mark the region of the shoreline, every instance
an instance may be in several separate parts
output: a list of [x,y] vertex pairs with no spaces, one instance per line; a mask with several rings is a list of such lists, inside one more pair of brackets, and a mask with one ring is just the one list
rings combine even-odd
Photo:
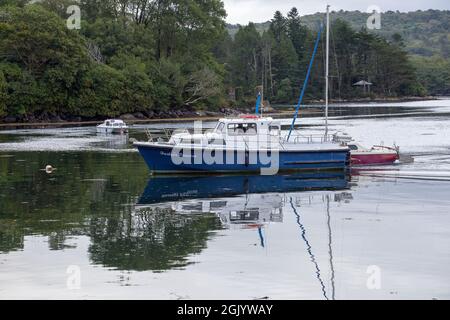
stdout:
[[[0,130],[6,128],[29,127],[63,127],[72,126],[76,127],[80,126],[92,126],[101,124],[102,120],[96,121],[75,121],[53,122],[44,122],[22,123],[0,123]],[[221,117],[193,117],[189,118],[170,118],[146,119],[126,120],[126,124],[141,124],[150,123],[179,122],[200,121],[198,120],[207,121],[213,121],[218,119]]]
[[[394,98],[396,97],[377,98],[373,99],[369,98],[363,98],[349,99],[351,100],[345,99],[330,99],[330,103],[334,104],[347,103],[353,104],[362,103],[390,103],[388,102],[397,103],[407,102],[422,101],[429,101],[438,100],[442,98],[447,98],[449,97],[431,96],[420,97],[418,96],[413,96],[409,97],[404,97]],[[312,105],[324,103],[324,100],[318,100],[310,102],[311,106]]]
[[[175,123],[199,121],[216,121],[222,118],[242,114],[249,113],[249,109],[244,109],[240,110],[234,109],[225,109],[229,112],[214,112],[206,111],[194,112],[198,115],[193,115],[193,112],[186,112],[186,115],[179,111],[174,115],[169,113],[167,117],[144,117],[138,118],[132,114],[128,114],[116,117],[123,120],[130,125],[136,124],[157,123]],[[46,120],[27,122],[0,122],[0,130],[34,128],[47,128],[92,126],[100,124],[104,120],[63,120],[58,117],[59,121]],[[420,101],[429,101],[438,100],[447,97],[403,97],[405,98],[368,99],[336,100],[331,100],[331,104],[338,104],[347,103],[351,104],[368,103],[396,103]],[[276,111],[271,107],[272,112],[267,112],[266,115],[274,117],[281,116],[292,116],[294,110],[289,110],[296,105],[288,105],[289,107],[282,111]],[[309,102],[308,106],[311,107],[302,111],[305,113],[313,114],[321,111],[315,108],[325,102],[318,100]]]

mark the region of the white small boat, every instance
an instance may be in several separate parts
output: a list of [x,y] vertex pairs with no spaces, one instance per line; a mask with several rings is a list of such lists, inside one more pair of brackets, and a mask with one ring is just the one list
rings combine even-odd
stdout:
[[97,133],[121,134],[124,134],[128,132],[128,127],[124,121],[115,119],[108,119],[101,124],[97,126]]

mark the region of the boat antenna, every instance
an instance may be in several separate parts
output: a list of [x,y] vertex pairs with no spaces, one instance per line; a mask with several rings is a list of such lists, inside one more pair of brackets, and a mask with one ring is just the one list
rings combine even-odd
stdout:
[[312,56],[307,73],[303,86],[299,100],[297,105],[289,133],[287,139],[287,141],[289,141],[293,130],[295,125],[296,120],[298,117],[299,110],[307,87],[311,72],[319,44],[321,38],[321,34],[323,29],[323,24],[321,24],[319,30],[317,38]]
[[330,44],[329,40],[330,36],[330,13],[329,11],[330,5],[327,5],[326,14],[326,66],[325,83],[326,81],[325,90],[325,141],[328,141],[328,122],[329,102],[329,50]]

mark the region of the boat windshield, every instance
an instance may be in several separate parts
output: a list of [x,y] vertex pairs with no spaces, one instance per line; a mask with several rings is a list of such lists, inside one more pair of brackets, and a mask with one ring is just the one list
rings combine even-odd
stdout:
[[229,124],[228,127],[228,132],[230,136],[233,135],[256,135],[257,133],[257,127],[256,123],[237,123],[233,124]]
[[220,122],[216,127],[215,131],[218,133],[222,133],[224,132],[225,124],[222,122]]

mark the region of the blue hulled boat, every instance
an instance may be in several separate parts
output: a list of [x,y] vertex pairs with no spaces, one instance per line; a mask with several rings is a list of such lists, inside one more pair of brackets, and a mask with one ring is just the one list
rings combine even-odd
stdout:
[[218,122],[214,130],[203,133],[195,133],[183,132],[173,134],[168,141],[134,142],[136,146],[152,172],[168,174],[173,173],[205,173],[218,172],[223,173],[246,172],[260,172],[264,175],[271,175],[283,171],[319,169],[317,170],[344,169],[348,167],[350,159],[349,147],[333,142],[333,138],[320,135],[316,136],[296,134],[289,139],[282,135],[280,122],[269,117],[249,116],[243,116],[238,118],[222,119]]

